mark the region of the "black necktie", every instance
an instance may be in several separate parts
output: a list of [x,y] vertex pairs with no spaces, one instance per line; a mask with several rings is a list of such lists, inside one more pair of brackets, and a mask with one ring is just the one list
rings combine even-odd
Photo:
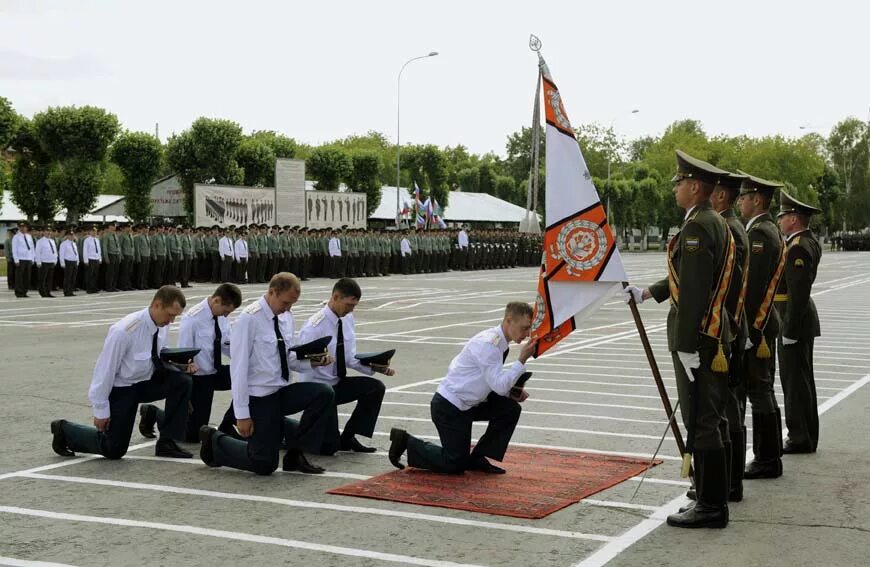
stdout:
[[49,239],[49,243],[53,254],[56,254],[55,247],[53,240]]
[[32,249],[31,248],[27,234],[25,234],[24,237],[26,248],[28,250]]
[[335,351],[336,355],[336,362],[337,378],[345,378],[347,374],[345,356],[344,338],[342,321],[339,317],[338,321],[337,332],[336,347]]
[[277,345],[279,358],[281,365],[281,376],[285,381],[289,381],[289,370],[287,358],[287,351],[285,347],[285,342],[280,330],[278,317],[276,314],[273,318],[276,337],[277,337]]
[[213,346],[213,365],[216,370],[220,370],[222,366],[221,347],[222,334],[218,320],[218,316],[214,316],[214,334],[215,336]]
[[505,363],[509,353],[509,347],[505,349],[503,353],[503,363]]
[[154,332],[152,339],[151,359],[154,364],[157,365],[159,361],[158,352],[158,337],[159,329]]

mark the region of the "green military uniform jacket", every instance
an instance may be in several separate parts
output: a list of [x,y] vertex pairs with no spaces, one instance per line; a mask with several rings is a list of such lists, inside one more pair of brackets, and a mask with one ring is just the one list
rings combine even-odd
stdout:
[[143,234],[137,234],[134,239],[134,255],[136,261],[140,261],[144,258],[151,258],[151,244],[148,236]]
[[[689,353],[698,352],[701,348],[718,346],[718,340],[702,332],[702,321],[713,303],[719,276],[726,260],[729,239],[727,225],[723,218],[711,208],[709,201],[698,205],[691,210],[680,231],[669,244],[668,251],[679,286],[676,299],[671,297],[670,280],[666,278],[648,287],[651,294],[658,303],[670,298],[672,299],[667,321],[668,350]],[[725,320],[721,330],[723,344],[732,340],[730,327]]]
[[177,233],[173,233],[168,236],[167,241],[167,256],[172,260],[177,260],[181,258],[181,237]]
[[764,313],[760,312],[765,302],[771,282],[776,278],[784,243],[782,236],[770,213],[764,213],[753,221],[748,230],[750,267],[745,300],[745,312],[749,333],[749,340],[756,346],[761,344],[762,333],[769,345],[776,340],[780,327],[779,316],[771,301],[768,311],[768,320],[765,327],[763,319]]
[[151,247],[153,255],[153,258],[163,257],[167,257],[167,243],[165,235],[166,234],[156,233],[150,236],[151,242]]
[[120,247],[118,241],[117,234],[107,231],[100,237],[100,241],[102,253],[102,261],[107,263],[109,255],[120,255],[121,253]]
[[182,234],[178,236],[180,244],[181,257],[188,259],[193,257],[193,246],[192,237],[187,234]]
[[777,293],[778,299],[785,295],[786,303],[782,325],[782,336],[792,339],[805,339],[820,336],[820,324],[817,310],[811,295],[813,285],[822,253],[820,245],[811,231],[808,229],[792,236],[787,243],[787,254],[783,277],[780,281],[780,287]]
[[119,234],[118,239],[120,242],[120,251],[123,256],[127,259],[132,259],[135,255],[135,251],[134,247],[132,234],[124,233]]

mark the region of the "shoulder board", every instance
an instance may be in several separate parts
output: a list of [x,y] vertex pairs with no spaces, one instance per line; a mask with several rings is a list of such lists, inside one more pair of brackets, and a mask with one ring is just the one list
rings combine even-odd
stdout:
[[798,245],[800,242],[801,236],[798,236],[794,238],[792,242],[793,245]]
[[243,313],[252,314],[254,314],[260,311],[262,307],[261,306],[259,302],[260,301],[255,301],[246,307],[243,311]]
[[493,333],[492,337],[487,341],[496,346],[500,345],[501,339],[501,338],[498,333]]
[[188,311],[188,315],[196,315],[202,311],[204,306],[204,304],[203,303],[199,303]]
[[136,318],[129,323],[128,323],[126,327],[125,328],[125,332],[129,334],[130,334],[140,325],[141,321],[139,318]]
[[312,326],[316,326],[324,319],[325,315],[324,311],[322,309],[310,317],[308,324]]

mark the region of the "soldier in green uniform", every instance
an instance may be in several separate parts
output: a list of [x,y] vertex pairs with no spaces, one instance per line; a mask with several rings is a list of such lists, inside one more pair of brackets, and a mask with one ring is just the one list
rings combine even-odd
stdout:
[[117,287],[119,268],[121,261],[121,250],[116,232],[116,223],[112,222],[106,225],[101,239],[101,246],[103,258],[102,264],[105,268],[104,290],[108,292],[114,292],[118,291]]
[[207,236],[204,238],[206,252],[209,262],[209,280],[213,283],[219,283],[221,260],[219,241],[222,236],[223,229],[218,225],[213,225]]
[[176,235],[180,246],[179,267],[179,272],[178,277],[182,288],[187,288],[191,287],[189,283],[192,268],[193,256],[194,252],[190,226],[184,225],[181,229],[181,234]]
[[272,261],[271,249],[268,232],[268,225],[262,224],[259,227],[259,233],[257,236],[257,245],[260,255],[257,274],[257,281],[260,283],[267,283],[271,278],[271,274],[267,274]]
[[260,255],[259,250],[259,242],[257,238],[259,230],[257,224],[249,224],[247,235],[245,239],[248,246],[247,271],[248,283],[258,283],[258,275]]
[[180,278],[181,266],[183,257],[181,245],[183,226],[179,225],[173,227],[169,227],[169,232],[167,238],[167,260],[169,268],[167,271],[168,279],[165,283],[169,285],[176,285]]
[[744,306],[746,286],[749,269],[749,242],[745,227],[735,213],[734,206],[745,176],[734,174],[728,174],[719,176],[711,200],[713,207],[726,221],[735,243],[735,258],[730,286],[726,300],[726,308],[730,317],[730,324],[733,337],[729,361],[729,389],[726,406],[726,414],[728,429],[727,434],[723,434],[729,466],[729,501],[741,501],[743,497],[743,473],[745,465],[746,443],[745,410],[745,398],[744,353],[748,332]]
[[141,290],[148,289],[152,254],[151,251],[151,243],[148,234],[149,229],[147,225],[143,224],[136,225],[136,234],[134,237],[134,260],[137,266],[135,273],[135,288]]
[[150,238],[152,257],[151,288],[156,289],[160,288],[163,284],[167,258],[167,245],[165,235],[166,228],[162,225],[156,227],[152,227]]
[[133,290],[132,281],[132,275],[134,270],[135,258],[135,254],[132,231],[132,225],[126,223],[117,237],[120,248],[120,269],[119,280],[120,289],[124,291],[129,291]]
[[270,262],[266,280],[269,281],[274,274],[278,273],[282,270],[283,260],[283,251],[279,233],[280,227],[276,225],[273,225],[267,239],[269,248]]
[[774,392],[773,359],[772,354],[780,328],[780,319],[773,305],[774,295],[784,268],[785,258],[785,247],[783,238],[768,210],[774,193],[782,185],[737,171],[748,177],[743,181],[738,203],[743,218],[747,220],[750,265],[745,296],[745,313],[749,331],[745,362],[747,393],[752,406],[753,440],[754,460],[745,468],[744,479],[776,478],[782,475],[781,449],[782,445],[780,412]]
[[193,237],[194,249],[194,267],[193,271],[195,280],[202,282],[208,282],[210,273],[210,264],[206,249],[206,241],[208,230],[206,227],[198,227]]
[[300,261],[299,262],[301,245],[299,236],[296,230],[288,225],[285,225],[279,236],[280,245],[282,252],[282,265],[280,271],[289,272],[294,274],[301,278],[299,273]]
[[780,199],[779,225],[786,238],[787,251],[784,272],[776,298],[776,307],[782,317],[782,323],[778,346],[778,356],[785,406],[785,420],[789,435],[783,449],[784,454],[815,453],[819,437],[819,420],[813,368],[813,348],[815,337],[820,336],[820,325],[817,311],[811,294],[822,252],[820,245],[809,227],[810,216],[821,211],[794,198],[782,189]]
[[668,245],[668,277],[643,290],[633,286],[625,288],[626,302],[632,298],[639,303],[651,297],[659,303],[669,298],[671,305],[667,320],[668,347],[672,354],[682,415],[688,438],[687,451],[693,455],[697,503],[667,518],[668,525],[691,528],[724,528],[729,521],[727,465],[722,426],[728,389],[726,351],[731,339],[725,300],[731,278],[736,246],[725,220],[711,208],[710,199],[721,170],[677,150],[677,174],[673,179],[676,202],[686,213],[681,230]]

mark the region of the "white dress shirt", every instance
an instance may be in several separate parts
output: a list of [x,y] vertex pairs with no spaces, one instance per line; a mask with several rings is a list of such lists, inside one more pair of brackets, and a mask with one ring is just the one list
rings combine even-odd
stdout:
[[[216,374],[217,370],[214,366],[214,316],[206,298],[186,312],[181,319],[177,347],[182,348],[197,348],[201,349],[194,359],[197,370],[196,375],[209,375]],[[230,329],[227,317],[222,316],[218,318],[218,324],[221,331],[221,355],[225,354],[230,357]]]
[[[231,362],[230,369],[234,409],[237,419],[250,419],[249,404],[250,396],[262,397],[272,394],[292,382],[292,371],[302,372],[311,370],[310,360],[299,361],[294,352],[288,352],[287,358],[290,375],[286,382],[281,375],[281,364],[278,355],[278,344],[273,321],[274,314],[265,299],[261,297],[244,309],[234,323],[230,351]],[[286,312],[278,316],[279,327],[287,349],[295,344],[294,340],[295,326],[292,312]]]
[[[327,347],[330,355],[335,359],[339,319],[329,306],[326,306],[312,316],[305,324],[300,331],[298,343],[303,344],[325,336],[333,336]],[[348,314],[341,318],[344,343],[345,365],[346,369],[352,369],[364,375],[371,376],[375,373],[371,367],[364,365],[356,358],[356,344],[353,314]],[[300,372],[299,382],[318,382],[333,386],[338,383],[337,368],[335,360],[331,364],[312,368],[304,372]]]
[[518,360],[505,369],[503,365],[503,355],[510,345],[499,325],[476,334],[465,346],[462,350],[450,363],[447,374],[437,388],[437,392],[461,411],[465,411],[485,401],[491,391],[506,397],[526,367]]
[[52,238],[43,236],[36,242],[36,255],[35,260],[37,265],[46,264],[55,265],[58,260],[58,256],[55,242]]
[[152,344],[154,332],[158,332],[157,348],[158,352],[166,345],[167,327],[158,328],[149,314],[150,309],[146,308],[126,316],[111,326],[96,364],[88,395],[93,409],[94,417],[102,419],[110,417],[109,396],[113,387],[130,386],[139,382],[150,379],[155,369],[152,360]]
[[235,241],[234,247],[235,257],[236,261],[248,258],[248,245],[244,238],[240,238]]
[[59,250],[59,262],[61,267],[65,267],[65,263],[69,262],[76,266],[79,262],[79,253],[75,241],[69,240],[63,240],[60,245]]
[[234,247],[232,239],[228,236],[220,237],[219,244],[219,254],[221,258],[227,257],[231,257],[235,258]]
[[412,251],[409,240],[407,238],[403,238],[400,244],[401,256],[403,257],[412,255]]
[[338,257],[342,256],[341,246],[340,239],[336,237],[329,238],[328,246],[329,256],[332,257]]
[[85,238],[83,248],[83,255],[82,260],[84,264],[88,264],[90,262],[96,262],[98,263],[102,261],[102,250],[100,240],[96,237],[90,235]]
[[21,260],[32,261],[35,259],[35,247],[32,235],[19,232],[12,237],[12,253],[16,266]]
[[458,244],[461,249],[468,247],[469,243],[468,236],[465,230],[461,230],[458,234],[457,238],[458,240]]

